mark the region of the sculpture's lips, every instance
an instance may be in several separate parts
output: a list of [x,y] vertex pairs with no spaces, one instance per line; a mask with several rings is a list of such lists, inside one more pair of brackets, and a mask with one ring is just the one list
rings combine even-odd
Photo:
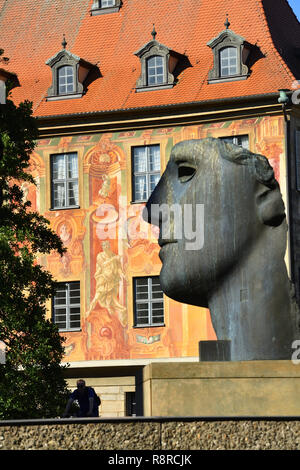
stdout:
[[163,239],[158,239],[158,243],[161,248],[166,245],[168,244],[172,244],[177,243],[177,240]]

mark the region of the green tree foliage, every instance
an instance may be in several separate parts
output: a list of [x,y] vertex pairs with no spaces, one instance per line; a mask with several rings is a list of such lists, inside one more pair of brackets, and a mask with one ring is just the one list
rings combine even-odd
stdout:
[[48,221],[38,213],[31,210],[29,201],[25,202],[21,182],[36,183],[29,171],[29,159],[38,136],[36,119],[32,117],[32,104],[27,101],[17,106],[8,99],[6,104],[0,105],[0,340],[6,344],[6,363],[0,365],[0,419],[48,418],[61,415],[66,403],[67,391],[62,368],[60,364],[64,353],[63,340],[56,325],[45,317],[47,300],[54,293],[55,283],[51,275],[38,262],[38,257],[55,250],[62,255],[65,250],[59,237],[50,229]]

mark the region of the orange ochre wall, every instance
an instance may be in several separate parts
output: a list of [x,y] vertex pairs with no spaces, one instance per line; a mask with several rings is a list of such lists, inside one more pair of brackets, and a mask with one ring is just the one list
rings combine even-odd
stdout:
[[[160,144],[161,156],[161,172],[165,167],[173,145],[183,140],[249,134],[250,150],[267,156],[274,169],[284,197],[286,192],[285,183],[284,125],[283,117],[263,117],[199,125],[109,133],[49,138],[40,140],[32,156],[30,170],[36,181],[36,186],[25,183],[24,196],[32,202],[32,208],[40,211],[50,222],[52,228],[63,240],[68,252],[62,257],[54,253],[39,261],[49,269],[57,281],[80,281],[81,291],[81,331],[62,332],[66,338],[65,361],[184,357],[198,356],[198,340],[216,339],[208,309],[178,303],[164,296],[165,316],[165,327],[134,328],[133,292],[133,277],[156,275],[160,273],[161,263],[158,256],[157,230],[142,220],[141,213],[144,204],[132,204],[131,148],[138,145]],[[51,210],[50,155],[66,152],[77,152],[79,164],[79,209]],[[106,276],[106,290],[97,293],[95,276],[97,269],[97,262]],[[103,239],[107,230],[110,256],[114,256],[113,265],[105,263]]]

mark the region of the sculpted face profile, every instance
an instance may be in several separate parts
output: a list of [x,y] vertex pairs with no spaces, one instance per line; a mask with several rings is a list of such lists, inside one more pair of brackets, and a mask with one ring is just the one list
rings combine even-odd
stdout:
[[[218,340],[231,340],[231,360],[291,359],[295,331],[289,280],[284,259],[287,240],[287,226],[284,206],[279,187],[267,158],[218,139],[209,139],[184,141],[174,146],[166,169],[145,207],[143,216],[149,223],[159,226],[160,258],[162,262],[160,277],[161,286],[166,295],[180,302],[209,308],[213,324]],[[202,243],[191,244],[187,233],[198,233],[202,231]],[[202,208],[201,226],[196,216],[198,207]],[[191,224],[193,229],[185,230],[186,224]],[[171,209],[167,215],[162,205]],[[187,218],[183,213],[189,210]],[[179,224],[178,217],[182,219]]]

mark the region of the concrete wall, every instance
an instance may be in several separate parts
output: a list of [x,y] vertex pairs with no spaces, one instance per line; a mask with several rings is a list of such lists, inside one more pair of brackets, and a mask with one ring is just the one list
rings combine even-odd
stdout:
[[300,365],[295,365],[290,361],[247,361],[245,362],[210,362],[188,363],[153,363],[145,367],[143,377],[144,403],[144,416],[210,416],[214,417],[243,416],[300,416]]
[[132,450],[132,456],[136,450],[256,450],[300,450],[300,416],[299,419],[272,419],[211,420],[203,418],[185,419],[126,419],[127,418],[113,420],[95,419],[86,421],[82,419],[80,423],[69,420],[63,420],[40,422],[0,422],[0,450],[128,450]]

